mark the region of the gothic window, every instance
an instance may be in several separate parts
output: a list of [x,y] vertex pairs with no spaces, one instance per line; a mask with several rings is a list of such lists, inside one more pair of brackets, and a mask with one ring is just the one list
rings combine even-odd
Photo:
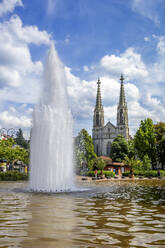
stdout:
[[100,114],[96,113],[96,126],[99,126],[99,115]]
[[110,156],[111,143],[109,141],[107,144],[107,156]]
[[124,119],[123,110],[121,108],[120,113],[120,123],[123,124],[124,124]]

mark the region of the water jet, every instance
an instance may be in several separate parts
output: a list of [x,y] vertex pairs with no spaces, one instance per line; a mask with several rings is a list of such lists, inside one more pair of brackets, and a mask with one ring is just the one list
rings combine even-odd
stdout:
[[72,130],[73,122],[71,112],[68,105],[66,86],[65,68],[59,58],[53,44],[52,44],[48,55],[48,59],[45,67],[43,79],[43,87],[40,99],[34,110],[33,117],[33,123],[31,139],[31,147],[30,170],[30,190],[34,191],[51,192],[71,191],[74,187],[73,164],[73,139]]

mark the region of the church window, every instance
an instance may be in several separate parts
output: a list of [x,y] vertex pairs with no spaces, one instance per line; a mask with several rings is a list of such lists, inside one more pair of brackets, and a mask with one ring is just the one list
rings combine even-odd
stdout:
[[124,111],[120,110],[120,123],[123,124],[124,122],[124,117],[123,112]]
[[107,156],[110,156],[111,144],[109,141],[107,144]]
[[100,114],[96,113],[96,126],[99,126],[99,115]]

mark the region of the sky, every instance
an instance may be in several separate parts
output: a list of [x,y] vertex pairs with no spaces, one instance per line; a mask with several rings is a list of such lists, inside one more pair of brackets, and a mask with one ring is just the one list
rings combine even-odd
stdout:
[[0,128],[15,129],[22,128],[27,138],[32,125],[32,115],[34,107],[39,98],[42,82],[42,76],[50,45],[54,40],[56,50],[63,64],[65,69],[69,103],[74,121],[74,136],[83,128],[86,128],[91,135],[92,131],[93,113],[96,101],[97,79],[100,78],[101,82],[102,101],[105,115],[105,123],[109,121],[116,126],[117,112],[117,105],[119,100],[120,82],[120,76],[122,72],[125,79],[125,91],[128,110],[129,126],[132,137],[136,132],[141,121],[149,117],[156,123],[160,121],[165,121],[165,17],[165,0],[63,0],[0,0]]

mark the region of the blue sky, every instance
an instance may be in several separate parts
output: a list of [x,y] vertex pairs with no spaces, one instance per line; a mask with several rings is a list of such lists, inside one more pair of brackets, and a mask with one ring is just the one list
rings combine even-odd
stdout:
[[97,77],[101,78],[102,95],[105,115],[105,122],[110,121],[116,125],[116,114],[119,95],[120,81],[120,74],[123,73],[125,78],[125,87],[129,118],[130,131],[132,136],[136,131],[141,119],[152,118],[154,122],[165,121],[165,39],[165,32],[164,28],[165,22],[165,2],[160,0],[67,0],[0,0],[0,7],[0,123],[0,127],[11,128],[22,128],[27,135],[31,126],[32,112],[40,94],[42,73],[51,41],[54,40],[57,52],[65,67],[67,78],[67,86],[70,105],[74,118],[74,131],[75,135],[84,126],[91,134],[93,111],[95,104]]

